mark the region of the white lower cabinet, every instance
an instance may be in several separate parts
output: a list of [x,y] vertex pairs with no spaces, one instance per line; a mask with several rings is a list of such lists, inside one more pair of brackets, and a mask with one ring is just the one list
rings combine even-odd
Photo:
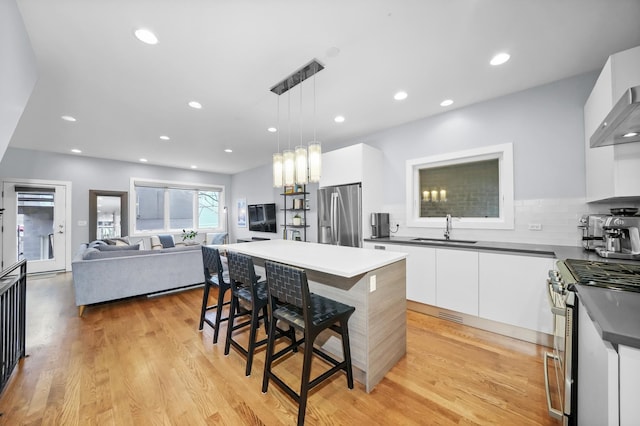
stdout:
[[443,308],[476,316],[478,315],[478,251],[436,249],[436,305]]
[[620,366],[620,381],[619,385],[620,391],[620,426],[626,426],[637,425],[640,421],[640,404],[638,404],[638,397],[640,390],[640,349],[619,345],[618,349]]
[[550,312],[544,282],[549,270],[553,269],[555,260],[550,258],[534,257],[530,256],[479,252],[479,317],[549,334],[553,334],[553,318]]
[[549,271],[554,268],[555,259],[542,257],[486,252],[476,250],[448,249],[414,245],[389,244],[365,242],[364,248],[377,248],[406,253],[406,296],[408,300],[430,305],[548,334],[553,334],[553,319],[549,309],[544,281]]
[[407,300],[419,302],[425,304],[436,305],[436,288],[435,249],[428,247],[419,247],[404,245],[397,245],[370,243],[365,242],[364,248],[375,248],[404,253],[408,255],[406,259],[406,296]]

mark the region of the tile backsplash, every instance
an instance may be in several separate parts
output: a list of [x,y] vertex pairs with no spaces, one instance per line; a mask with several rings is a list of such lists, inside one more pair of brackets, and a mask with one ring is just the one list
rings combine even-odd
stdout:
[[[456,229],[454,219],[451,235],[452,239],[472,239],[480,241],[493,241],[538,244],[573,246],[581,246],[582,231],[577,228],[579,219],[583,214],[608,213],[610,208],[617,207],[640,207],[640,202],[626,202],[586,203],[585,198],[568,198],[564,199],[547,199],[515,200],[514,204],[515,212],[515,230],[488,230]],[[391,236],[416,237],[442,237],[444,229],[434,228],[406,227],[405,204],[400,204],[384,205],[382,211],[390,213]],[[530,225],[534,228],[540,225],[541,230],[531,230]],[[396,224],[400,225],[397,232],[393,233],[396,228]]]

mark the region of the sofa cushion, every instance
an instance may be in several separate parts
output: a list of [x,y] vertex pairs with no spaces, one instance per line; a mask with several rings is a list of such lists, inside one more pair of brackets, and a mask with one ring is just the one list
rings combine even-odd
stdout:
[[100,257],[101,253],[97,248],[87,248],[84,252],[82,256],[83,261],[84,260],[88,260],[95,259]]
[[174,240],[173,235],[167,234],[160,234],[162,235],[158,235],[158,237],[163,248],[168,248],[175,247],[175,243]]
[[133,250],[140,250],[140,246],[141,245],[138,244],[134,245],[99,245],[94,248],[96,248],[100,251],[112,251]]

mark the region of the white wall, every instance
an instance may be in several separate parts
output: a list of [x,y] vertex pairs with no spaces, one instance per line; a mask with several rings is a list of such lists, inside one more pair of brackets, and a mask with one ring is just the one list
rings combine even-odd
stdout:
[[[72,251],[82,243],[88,242],[88,226],[79,226],[78,221],[89,221],[89,190],[129,191],[130,178],[133,177],[224,186],[227,203],[230,196],[231,176],[227,175],[125,162],[84,157],[79,155],[69,155],[19,149],[9,148],[0,162],[0,180],[10,178],[72,181]],[[130,201],[130,208],[134,206]]]
[[0,160],[3,156],[34,87],[37,79],[36,61],[24,24],[15,0],[0,0]]

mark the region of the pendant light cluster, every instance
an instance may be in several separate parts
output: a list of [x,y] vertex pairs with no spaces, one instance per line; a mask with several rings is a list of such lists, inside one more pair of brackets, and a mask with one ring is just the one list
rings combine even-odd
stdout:
[[291,150],[290,140],[291,136],[290,103],[290,92],[288,101],[289,131],[289,147],[280,153],[280,125],[279,120],[280,116],[279,99],[278,97],[278,152],[273,155],[273,183],[274,187],[290,186],[296,184],[302,185],[311,182],[319,182],[321,174],[321,144],[316,139],[316,129],[315,124],[316,107],[315,74],[325,67],[315,59],[308,64],[296,71],[285,79],[270,89],[279,96],[301,83],[305,80],[313,76],[313,103],[314,107],[313,140],[306,145],[303,145],[302,126],[302,91],[300,87],[300,145]]

